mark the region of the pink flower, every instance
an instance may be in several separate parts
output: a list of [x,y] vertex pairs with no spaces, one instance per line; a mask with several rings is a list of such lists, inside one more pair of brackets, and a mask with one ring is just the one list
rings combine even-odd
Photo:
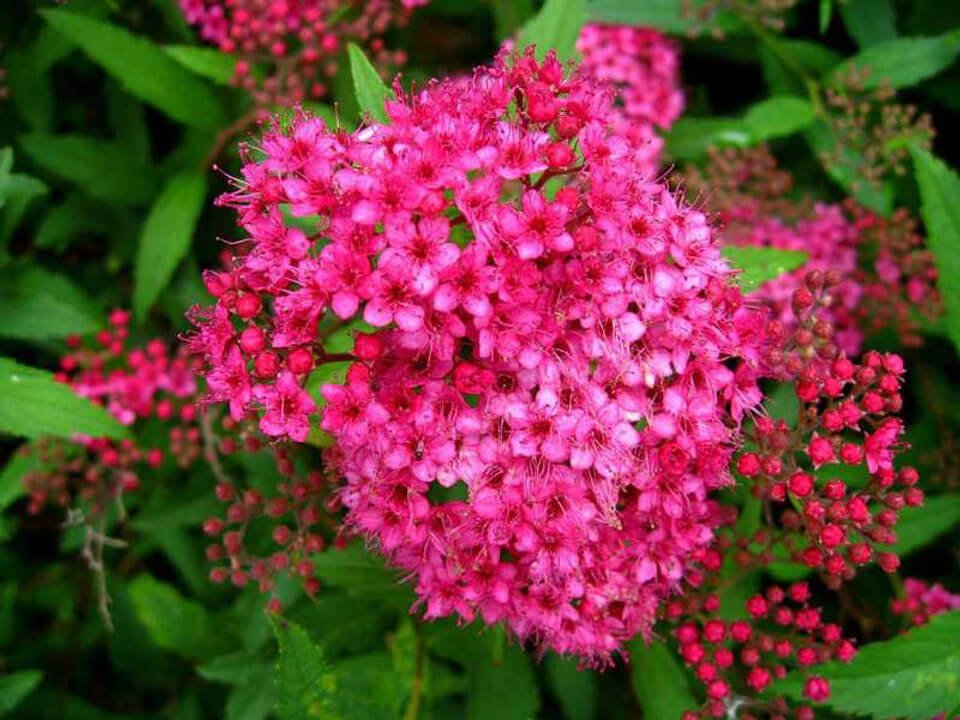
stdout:
[[317,406],[307,391],[300,387],[295,376],[290,371],[281,371],[273,385],[256,385],[253,389],[253,395],[266,409],[260,420],[260,430],[268,436],[287,436],[298,442],[304,441],[309,433],[309,415],[317,411]]
[[874,433],[866,435],[864,446],[865,455],[868,469],[871,474],[875,473],[879,470],[889,470],[892,466],[893,452],[891,448],[896,444],[903,431],[903,425],[897,418],[887,417]]
[[353,381],[345,386],[335,385],[323,385],[322,392],[327,403],[324,409],[321,426],[326,431],[347,437],[353,442],[362,442],[374,427],[381,425],[389,419],[389,415],[380,403],[375,400],[367,384]]
[[234,420],[240,420],[244,417],[246,407],[250,402],[253,395],[247,370],[246,362],[239,348],[234,345],[228,350],[225,362],[212,371],[207,377],[208,392],[207,401],[216,402],[228,401],[230,413]]

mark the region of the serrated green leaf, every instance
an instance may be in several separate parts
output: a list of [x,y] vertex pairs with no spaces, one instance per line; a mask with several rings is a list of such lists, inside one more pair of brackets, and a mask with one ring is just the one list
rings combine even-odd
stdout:
[[895,12],[891,0],[847,0],[839,5],[840,13],[847,31],[861,49],[887,41],[895,39],[897,35]]
[[193,73],[225,86],[230,86],[238,58],[213,48],[200,47],[187,45],[169,45],[163,47],[164,52]]
[[0,716],[8,713],[15,708],[35,689],[42,679],[42,673],[37,670],[26,670],[0,676]]
[[394,621],[394,612],[373,600],[366,599],[358,595],[352,595],[332,587],[324,589],[323,602],[299,604],[290,611],[289,617],[314,637],[328,656],[335,657],[344,653],[380,649],[384,635]]
[[744,115],[744,123],[754,142],[757,143],[780,137],[788,136],[809,127],[815,116],[815,111],[811,103],[803,98],[788,96],[777,96],[752,105]]
[[117,26],[77,14],[64,9],[47,9],[39,12],[51,26],[77,44],[86,55],[122,84],[128,92],[178,121],[190,126],[217,127],[224,123],[224,117],[216,98],[207,85],[161,49],[146,39]]
[[749,292],[757,288],[764,283],[802,266],[808,259],[807,254],[801,251],[749,246],[725,246],[721,251],[730,264],[741,271],[738,279],[744,291]]
[[654,642],[647,645],[640,638],[630,643],[629,650],[631,661],[631,679],[634,692],[644,712],[644,717],[669,719],[681,717],[686,710],[695,710],[699,704],[692,695],[686,675],[671,649],[664,642]]
[[593,720],[597,715],[598,686],[596,673],[588,668],[581,668],[576,658],[565,658],[550,652],[544,663],[547,675],[548,685],[552,694],[558,700],[565,720]]
[[851,71],[868,72],[864,84],[865,89],[871,89],[885,83],[894,88],[910,87],[937,74],[952,64],[960,53],[960,34],[954,32],[938,37],[911,37],[897,38],[874,44],[832,70],[826,81],[836,84]]
[[[613,24],[635,25],[652,27],[671,34],[685,35],[700,27],[698,23],[684,14],[683,3],[673,0],[645,0],[634,2],[626,2],[622,0],[589,0],[586,7],[587,15],[589,21]],[[720,11],[713,14],[705,25],[704,30],[728,33],[743,29],[743,24],[733,12]]]
[[[873,643],[863,647],[852,661],[846,664],[835,661],[816,668],[817,673],[830,681],[831,695],[826,705],[839,712],[870,716],[876,719],[925,720],[944,712],[950,717],[960,708],[960,610],[935,616],[928,624],[886,642]],[[789,678],[778,684],[773,689],[799,699],[802,692],[802,679]]]
[[350,68],[356,100],[361,112],[366,112],[378,122],[385,123],[389,121],[384,104],[386,100],[392,98],[392,92],[384,83],[377,71],[360,48],[351,42],[348,46],[348,53]]
[[577,59],[576,42],[586,18],[586,0],[546,0],[541,10],[521,28],[517,46],[522,51],[530,45],[536,46],[537,55],[541,60],[551,48],[556,51],[558,59],[562,62]]
[[339,680],[332,666],[327,662],[318,646],[314,644],[304,630],[290,621],[282,618],[275,618],[273,624],[279,648],[279,655],[275,675],[276,702],[275,711],[279,720],[305,720],[309,718],[332,718],[341,717],[336,711]]
[[115,142],[80,135],[55,135],[34,133],[20,137],[19,146],[31,159],[49,173],[76,185],[78,189],[93,197],[112,203],[136,205],[144,202],[153,196],[156,185],[154,173],[127,149]]
[[101,329],[103,322],[102,314],[85,293],[64,277],[47,271],[37,266],[17,264],[0,269],[0,307],[4,308],[0,316],[0,337],[24,340],[47,340],[63,338],[71,334],[89,334]]
[[46,371],[21,365],[9,358],[0,358],[0,431],[22,437],[34,438],[46,435],[69,437],[80,434],[96,437],[127,438],[130,434],[106,410],[77,395],[66,385],[58,382]]
[[960,202],[960,179],[955,172],[934,155],[920,148],[912,147],[911,152],[922,203],[921,212],[927,232],[927,244],[933,254],[937,271],[938,285],[946,310],[946,322],[948,333],[960,352]]
[[907,554],[928,544],[953,528],[960,524],[960,495],[944,495],[926,498],[923,505],[917,508],[908,507],[903,509],[899,520],[895,528],[897,541],[892,550],[902,556]]
[[181,595],[177,589],[148,575],[140,575],[129,584],[129,594],[137,615],[152,639],[158,646],[189,659],[201,659],[215,657],[222,653],[229,638],[222,626],[218,626],[202,605]]
[[206,194],[206,183],[203,173],[188,170],[171,178],[155,202],[146,220],[140,239],[134,272],[135,284],[133,303],[135,315],[142,320],[172,276],[174,270],[189,248],[195,226],[203,207]]

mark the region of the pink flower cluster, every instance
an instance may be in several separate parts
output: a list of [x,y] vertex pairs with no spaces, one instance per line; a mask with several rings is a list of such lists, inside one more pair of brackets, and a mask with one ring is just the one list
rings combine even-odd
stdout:
[[[406,58],[402,51],[389,52],[380,37],[392,26],[404,23],[413,8],[427,4],[428,0],[366,0],[358,3],[345,0],[180,0],[180,6],[188,23],[197,26],[202,39],[217,45],[223,52],[238,55],[233,81],[252,92],[255,100],[263,104],[278,102],[287,103],[327,95],[327,79],[336,74],[339,54],[351,40],[365,45],[377,63],[384,65],[402,64]],[[265,79],[259,77],[264,67],[271,68]]]
[[650,176],[659,170],[663,141],[655,131],[669,129],[683,111],[684,101],[679,85],[679,52],[676,44],[656,30],[632,26],[588,24],[583,27],[577,42],[577,49],[583,56],[582,71],[616,92],[615,110],[611,113],[614,132],[628,140],[642,160],[641,165]]
[[768,247],[805,252],[810,259],[800,268],[767,282],[750,295],[768,305],[789,332],[799,326],[791,305],[794,292],[803,288],[805,276],[812,271],[831,272],[837,280],[831,287],[828,305],[818,309],[819,321],[831,324],[833,340],[840,350],[854,357],[861,351],[865,334],[887,329],[896,331],[905,345],[918,345],[923,341],[918,332],[918,318],[934,321],[942,312],[933,261],[908,211],[900,209],[887,219],[850,201],[839,204],[812,203],[789,196],[794,178],[781,168],[765,146],[743,150],[731,149],[712,151],[705,170],[689,169],[684,173],[689,190],[709,198],[709,207],[716,212],[725,242],[733,245]]
[[931,616],[953,610],[960,610],[960,593],[953,593],[948,590],[938,583],[929,584],[928,582],[914,578],[907,578],[904,582],[904,598],[892,601],[891,608],[894,613],[904,616],[911,625],[922,625],[929,621]]
[[[235,417],[258,407],[265,435],[304,440],[320,403],[323,429],[333,438],[326,465],[346,480],[339,496],[351,526],[412,577],[429,616],[503,621],[519,638],[602,662],[637,633],[648,634],[662,601],[682,588],[689,566],[711,544],[719,513],[709,494],[731,482],[728,467],[743,416],[761,401],[755,378],[757,319],[746,309],[704,216],[649,179],[643,158],[609,128],[618,114],[608,93],[580,74],[568,75],[553,55],[540,64],[529,53],[503,58],[469,78],[431,83],[418,93],[386,104],[391,123],[344,133],[306,114],[268,132],[236,191],[227,197],[249,237],[231,270],[206,276],[217,307],[195,312],[191,349],[205,362],[212,401],[229,401]],[[314,368],[335,358],[324,349],[324,335],[339,322],[354,326],[362,320],[374,331],[357,335],[345,384],[325,384],[319,399],[304,389]],[[289,225],[281,210],[302,219]]]
[[817,203],[808,217],[802,218],[794,224],[789,224],[777,217],[753,214],[743,207],[737,221],[750,229],[743,234],[726,233],[725,239],[732,244],[802,251],[808,258],[802,267],[766,282],[750,296],[762,301],[772,309],[774,315],[789,329],[799,326],[792,302],[795,291],[803,286],[806,275],[811,271],[834,272],[840,279],[831,289],[830,306],[821,310],[821,319],[832,324],[834,331],[834,341],[839,349],[848,355],[855,356],[860,352],[863,340],[856,313],[863,289],[856,279],[858,234],[839,206]]
[[[58,379],[67,384],[78,394],[102,406],[122,424],[130,425],[152,418],[171,422],[168,450],[182,467],[188,465],[200,454],[200,431],[196,425],[197,411],[193,402],[198,388],[186,358],[180,354],[171,357],[166,343],[158,339],[149,341],[144,347],[127,351],[129,312],[116,310],[109,315],[110,328],[98,332],[91,347],[76,335],[67,339],[72,351],[61,358]],[[142,448],[134,441],[79,436],[72,442],[46,438],[38,444],[41,468],[25,476],[24,481],[30,496],[28,511],[32,514],[39,512],[46,503],[68,508],[77,501],[84,502],[88,514],[99,514],[124,493],[139,487],[138,467],[145,463],[149,467],[157,467],[164,462],[165,452],[160,447]]]

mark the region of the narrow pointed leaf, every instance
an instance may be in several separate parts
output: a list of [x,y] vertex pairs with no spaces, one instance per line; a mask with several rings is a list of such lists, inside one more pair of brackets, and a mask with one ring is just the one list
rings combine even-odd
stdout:
[[386,86],[375,68],[360,48],[355,43],[350,43],[348,47],[348,54],[356,99],[361,111],[367,113],[381,124],[389,122],[384,105],[385,101],[392,97],[392,91]]
[[156,200],[144,225],[139,244],[134,273],[135,285],[133,305],[136,316],[142,320],[161,292],[167,285],[176,267],[188,250],[196,224],[202,210],[206,193],[206,183],[202,172],[187,171],[172,177]]

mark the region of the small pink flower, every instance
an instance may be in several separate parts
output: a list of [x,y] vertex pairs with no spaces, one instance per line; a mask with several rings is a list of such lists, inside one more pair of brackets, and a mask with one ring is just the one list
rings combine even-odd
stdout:
[[307,391],[300,387],[295,375],[288,371],[281,371],[273,385],[256,385],[253,389],[253,396],[264,406],[265,411],[260,420],[260,428],[264,434],[271,436],[288,436],[295,441],[303,442],[309,434],[309,416],[317,410],[316,404]]

